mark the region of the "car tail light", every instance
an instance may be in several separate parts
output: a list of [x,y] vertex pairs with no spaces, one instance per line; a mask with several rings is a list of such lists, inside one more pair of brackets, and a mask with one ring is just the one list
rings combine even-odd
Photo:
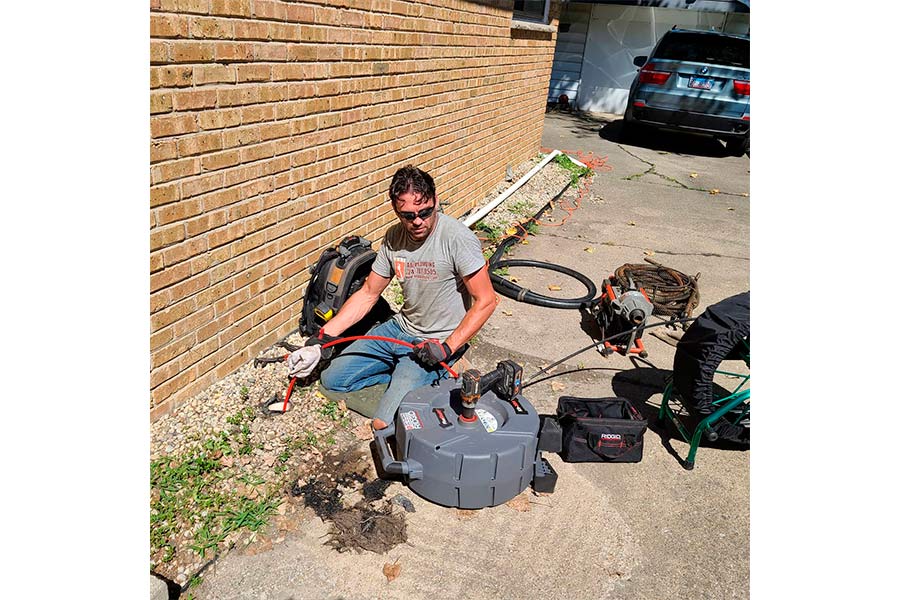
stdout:
[[746,96],[750,95],[750,80],[734,80],[733,83],[734,89],[737,95]]
[[670,72],[653,70],[658,66],[653,63],[649,63],[642,68],[639,73],[639,82],[657,85],[664,85],[672,73]]

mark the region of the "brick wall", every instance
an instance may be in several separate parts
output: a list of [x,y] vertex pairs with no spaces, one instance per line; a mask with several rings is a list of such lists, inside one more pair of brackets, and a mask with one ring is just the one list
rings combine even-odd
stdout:
[[309,268],[323,248],[354,232],[378,240],[394,219],[385,193],[394,170],[410,162],[433,174],[445,211],[458,217],[479,201],[504,177],[506,164],[520,164],[538,151],[556,33],[511,30],[511,1],[446,1],[342,0],[290,2],[271,0],[151,0],[150,31],[151,204],[150,209],[151,419],[155,419],[241,365],[296,327]]

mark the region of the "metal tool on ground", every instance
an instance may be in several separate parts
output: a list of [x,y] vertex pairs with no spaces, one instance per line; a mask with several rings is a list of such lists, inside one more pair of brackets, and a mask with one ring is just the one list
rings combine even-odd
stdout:
[[[543,491],[552,491],[556,475],[538,448],[540,418],[534,407],[520,394],[522,368],[511,361],[501,361],[494,371],[484,374],[471,370],[464,372],[459,382],[444,380],[437,386],[427,386],[411,391],[401,402],[395,422],[384,429],[374,431],[379,462],[385,473],[402,477],[412,490],[425,499],[445,506],[472,509],[501,504],[516,496],[530,485]],[[396,438],[396,459],[389,446],[389,438]]]
[[630,278],[627,282],[627,288],[614,285],[610,279],[605,279],[601,285],[602,295],[592,302],[589,311],[598,324],[602,339],[628,331],[627,341],[623,344],[605,341],[597,347],[602,355],[607,356],[615,352],[625,355],[632,352],[646,358],[647,354],[642,342],[643,327],[647,320],[653,313],[654,307],[643,288],[638,288]]

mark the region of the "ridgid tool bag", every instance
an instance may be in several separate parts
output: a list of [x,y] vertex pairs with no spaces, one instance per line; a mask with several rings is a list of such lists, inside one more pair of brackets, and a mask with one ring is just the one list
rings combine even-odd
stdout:
[[562,448],[560,455],[565,462],[639,462],[642,458],[644,433],[648,423],[626,398],[583,398],[564,396],[558,399],[557,416],[562,432]]
[[[316,335],[321,327],[335,316],[341,307],[351,295],[360,289],[371,270],[376,254],[371,248],[371,242],[359,236],[349,236],[340,242],[339,246],[326,249],[317,262],[310,270],[311,276],[305,292],[299,326],[301,333],[308,336]],[[381,297],[366,317],[342,334],[348,336],[365,334],[371,327],[388,319],[394,314],[386,300]]]

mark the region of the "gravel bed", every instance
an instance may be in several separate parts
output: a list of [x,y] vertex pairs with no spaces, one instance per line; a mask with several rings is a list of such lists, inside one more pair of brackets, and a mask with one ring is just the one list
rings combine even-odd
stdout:
[[[479,223],[492,228],[504,228],[533,216],[553,198],[562,191],[573,175],[554,161],[550,161],[523,185],[483,218]],[[496,198],[541,161],[544,157],[538,156],[512,170],[512,177],[510,181],[505,181],[497,186],[486,199],[473,209],[473,213]]]

